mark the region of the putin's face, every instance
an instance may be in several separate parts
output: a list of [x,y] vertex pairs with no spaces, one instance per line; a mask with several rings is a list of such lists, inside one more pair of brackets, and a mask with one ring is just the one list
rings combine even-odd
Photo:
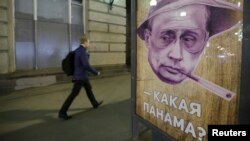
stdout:
[[206,7],[202,5],[189,5],[175,10],[160,14],[156,16],[151,19],[150,24],[151,28],[145,29],[145,43],[148,49],[148,60],[151,67],[154,72],[158,77],[161,81],[171,84],[177,84],[182,82],[187,76],[184,74],[191,74],[195,68],[198,62],[199,58],[203,51],[208,39],[208,33],[206,29],[206,26],[208,14]]

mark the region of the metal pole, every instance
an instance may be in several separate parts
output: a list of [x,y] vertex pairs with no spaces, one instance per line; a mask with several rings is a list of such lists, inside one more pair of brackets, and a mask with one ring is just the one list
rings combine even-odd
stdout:
[[243,31],[242,50],[242,54],[241,73],[241,83],[240,92],[239,111],[239,124],[250,124],[250,115],[249,108],[250,104],[249,103],[250,99],[249,94],[250,89],[248,80],[250,76],[250,58],[249,60],[250,52],[250,47],[249,49],[250,43],[250,1],[248,0],[244,0],[243,11]]
[[135,33],[136,27],[136,0],[131,0],[131,13],[130,11],[131,17],[130,15],[131,19],[131,103],[132,107],[131,105],[132,125],[132,136],[133,140],[135,140],[139,138],[139,122],[136,118],[135,114],[136,114],[136,79],[136,37]]
[[72,49],[71,45],[72,43],[72,34],[71,30],[72,18],[72,4],[71,6],[72,0],[68,0],[68,28],[69,38],[68,36],[69,40],[69,51],[73,50]]
[[36,71],[38,68],[38,39],[37,35],[38,37],[37,33],[38,35],[37,31],[38,33],[37,29],[38,31],[37,27],[38,29],[37,20],[37,0],[33,0],[33,10],[34,16],[33,14],[34,23],[34,27],[33,25],[34,29],[34,48],[35,60],[34,64],[35,68]]

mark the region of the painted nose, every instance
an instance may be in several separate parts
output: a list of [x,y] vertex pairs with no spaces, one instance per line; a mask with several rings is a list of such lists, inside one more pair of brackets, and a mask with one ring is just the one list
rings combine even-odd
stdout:
[[183,59],[182,52],[182,50],[180,42],[178,40],[174,42],[173,42],[171,46],[170,45],[170,50],[168,54],[168,56],[171,60],[180,61]]

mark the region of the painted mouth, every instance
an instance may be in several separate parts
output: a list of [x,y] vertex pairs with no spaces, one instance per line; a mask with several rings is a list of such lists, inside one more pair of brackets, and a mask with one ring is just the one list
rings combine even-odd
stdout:
[[164,70],[172,74],[178,74],[182,71],[180,69],[168,66],[162,66],[163,70]]

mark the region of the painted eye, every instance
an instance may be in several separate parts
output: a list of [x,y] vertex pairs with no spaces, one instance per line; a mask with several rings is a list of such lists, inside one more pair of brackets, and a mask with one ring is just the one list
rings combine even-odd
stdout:
[[165,45],[169,45],[174,39],[175,41],[175,35],[172,31],[168,31],[166,32],[160,36],[161,42],[161,43]]
[[164,36],[162,36],[161,39],[166,42],[169,42],[170,40],[170,36],[166,35]]
[[181,38],[182,42],[184,43],[185,47],[190,48],[194,47],[195,44],[197,40],[195,37],[191,36],[185,36]]

